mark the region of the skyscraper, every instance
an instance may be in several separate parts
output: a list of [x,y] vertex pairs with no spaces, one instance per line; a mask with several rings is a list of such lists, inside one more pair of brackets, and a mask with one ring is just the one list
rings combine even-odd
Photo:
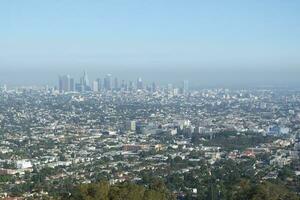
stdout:
[[173,85],[172,84],[168,84],[167,86],[167,90],[169,94],[173,93]]
[[98,85],[98,81],[96,80],[94,80],[92,86],[93,93],[94,92],[98,92],[99,90]]
[[114,83],[114,89],[117,90],[119,89],[118,80],[117,76],[116,78],[115,76]]
[[134,85],[132,81],[129,81],[128,91],[129,89],[129,91],[133,91],[134,87]]
[[157,83],[153,82],[151,88],[152,92],[156,92],[157,89],[156,84]]
[[69,84],[69,90],[71,91],[75,91],[75,83],[74,78],[70,78],[70,83],[69,81],[70,86]]
[[59,76],[59,92],[61,93],[70,91],[70,77],[69,75],[65,75],[63,76]]
[[102,89],[102,83],[100,78],[98,78],[97,81],[98,87],[98,91],[101,91]]
[[58,87],[59,93],[62,93],[63,91],[63,81],[62,76],[59,76],[59,80]]
[[111,90],[112,88],[112,78],[111,74],[107,74],[105,78],[104,79],[104,89],[107,90]]
[[84,88],[82,83],[76,83],[75,86],[75,91],[80,92],[84,92]]
[[6,92],[7,90],[7,85],[5,83],[3,86],[3,91]]
[[86,72],[87,71],[84,71],[83,80],[83,85],[85,86],[89,86],[89,81],[88,76]]
[[125,80],[122,80],[121,85],[121,89],[124,90],[125,90]]
[[82,77],[81,78],[80,83],[82,86],[83,91],[90,91],[91,89],[87,73],[86,72],[85,70],[84,73]]
[[137,80],[137,89],[141,89],[139,90],[143,89],[143,82],[141,77],[140,76]]
[[184,95],[188,94],[189,90],[189,84],[188,80],[184,80],[183,83],[183,87],[182,91]]

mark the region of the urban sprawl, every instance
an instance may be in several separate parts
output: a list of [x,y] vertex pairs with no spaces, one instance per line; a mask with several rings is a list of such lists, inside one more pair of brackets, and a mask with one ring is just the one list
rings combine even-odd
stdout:
[[268,88],[248,89],[190,89],[187,79],[178,86],[170,84],[163,86],[155,83],[145,84],[141,77],[134,81],[120,81],[111,75],[90,82],[86,72],[78,82],[68,75],[60,76],[56,87],[11,87],[2,85],[0,95],[0,185],[0,197],[14,196],[21,198],[54,198],[64,193],[71,195],[70,189],[72,185],[95,182],[105,180],[112,185],[126,181],[147,185],[147,181],[155,176],[164,181],[168,189],[178,198],[204,196],[215,191],[215,195],[222,195],[222,179],[214,178],[214,190],[206,191],[207,182],[206,177],[217,177],[219,173],[226,178],[227,172],[223,168],[226,163],[234,169],[228,172],[228,177],[242,169],[239,177],[253,179],[259,181],[280,179],[284,170],[293,173],[288,179],[284,179],[284,184],[297,193],[299,189],[300,166],[299,162],[300,142],[299,138],[300,128],[300,90]]

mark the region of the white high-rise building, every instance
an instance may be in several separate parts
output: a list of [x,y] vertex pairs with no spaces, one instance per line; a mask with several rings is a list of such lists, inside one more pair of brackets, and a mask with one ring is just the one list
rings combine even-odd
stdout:
[[188,80],[184,80],[183,83],[183,94],[188,94],[189,90],[189,84]]
[[98,82],[96,79],[94,82],[93,80],[92,88],[93,92],[98,92],[99,91]]
[[136,121],[133,120],[129,122],[129,127],[130,131],[136,131]]

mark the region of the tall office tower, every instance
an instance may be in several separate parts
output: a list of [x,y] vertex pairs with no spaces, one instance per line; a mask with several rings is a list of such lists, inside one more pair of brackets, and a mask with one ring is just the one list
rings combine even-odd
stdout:
[[124,90],[125,90],[125,80],[122,80],[121,83],[121,89]]
[[173,93],[173,85],[172,84],[168,84],[167,87],[167,91],[169,94]]
[[84,92],[84,87],[82,83],[76,83],[75,86],[75,91],[80,92]]
[[85,70],[83,76],[83,77],[82,81],[83,79],[83,84],[85,87],[89,87],[89,81],[88,76]]
[[74,78],[70,78],[69,87],[70,91],[75,91],[75,83]]
[[98,87],[98,91],[101,91],[102,89],[102,83],[100,78],[98,78],[97,81]]
[[61,93],[70,91],[70,77],[69,75],[65,75],[63,76],[59,76],[59,92]]
[[151,88],[152,92],[156,92],[156,89],[157,91],[156,85],[154,81],[152,84],[152,88],[151,86],[152,90]]
[[114,89],[117,90],[119,89],[118,80],[117,76],[116,78],[115,76],[114,83]]
[[59,81],[58,85],[59,93],[62,93],[63,91],[63,81],[62,76],[59,76]]
[[3,91],[6,92],[7,90],[7,85],[5,83],[3,86]]
[[129,89],[129,91],[133,91],[134,87],[134,85],[132,81],[129,81],[128,91]]
[[178,88],[174,88],[173,91],[173,95],[176,95],[174,96],[178,95],[179,91],[179,89]]
[[112,78],[111,74],[107,74],[105,78],[104,79],[104,89],[107,90],[111,90],[112,88]]
[[68,75],[67,74],[64,78],[64,85],[65,91],[70,91],[70,76]]
[[183,91],[182,89],[183,93],[184,94],[188,94],[189,90],[189,84],[188,80],[184,80],[183,83]]
[[99,90],[98,85],[98,81],[96,80],[94,80],[92,86],[93,93],[94,92],[98,92]]
[[137,80],[137,89],[143,89],[143,82],[141,77],[140,76]]
[[84,83],[84,78],[82,77],[81,76],[80,81],[78,84],[76,84],[75,88],[76,86],[76,91],[80,92],[84,92],[86,89]]
[[152,90],[151,85],[146,85],[146,90],[149,92],[153,91]]
[[124,84],[124,90],[127,91],[128,91],[128,83],[126,81]]

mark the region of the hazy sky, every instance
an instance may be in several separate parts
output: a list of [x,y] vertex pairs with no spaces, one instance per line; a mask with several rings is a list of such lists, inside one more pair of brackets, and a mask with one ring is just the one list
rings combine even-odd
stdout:
[[0,0],[0,83],[17,84],[56,84],[58,74],[68,73],[77,77],[85,68],[92,78],[108,73],[112,73],[121,78],[133,78],[137,76],[141,76],[148,80],[156,80],[160,79],[164,82],[177,82],[184,79],[189,79],[196,85],[224,86],[237,84],[274,85],[300,85],[300,0],[227,0],[221,1],[205,0],[81,0]]

